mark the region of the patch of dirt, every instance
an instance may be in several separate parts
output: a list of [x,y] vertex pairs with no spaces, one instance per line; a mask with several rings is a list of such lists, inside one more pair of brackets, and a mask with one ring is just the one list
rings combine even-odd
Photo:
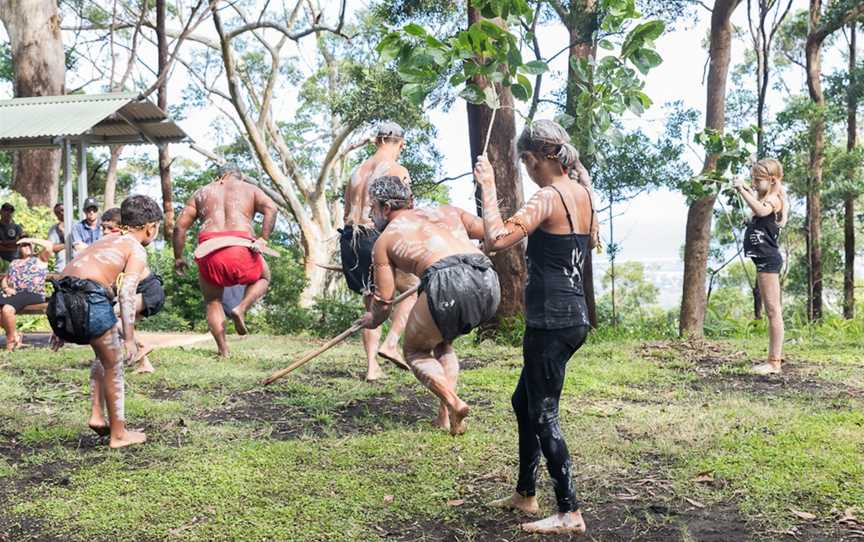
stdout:
[[753,363],[743,351],[735,351],[719,344],[706,341],[687,340],[646,343],[640,350],[640,355],[659,364],[680,364],[682,360],[688,364],[682,371],[693,371],[699,378],[691,385],[698,390],[739,391],[761,396],[798,396],[823,402],[832,399],[864,398],[864,390],[815,377],[811,375],[818,366],[803,360],[792,359],[784,362],[782,375],[762,375],[727,371],[732,368],[738,369],[743,364]]
[[382,430],[386,425],[414,426],[430,422],[437,412],[438,402],[431,393],[418,387],[401,386],[394,392],[358,400],[351,400],[331,410],[320,412],[301,406],[288,405],[279,399],[289,397],[285,391],[255,390],[230,396],[220,408],[207,411],[199,418],[210,423],[266,423],[272,428],[271,437],[279,439],[293,439],[303,435],[375,433]]

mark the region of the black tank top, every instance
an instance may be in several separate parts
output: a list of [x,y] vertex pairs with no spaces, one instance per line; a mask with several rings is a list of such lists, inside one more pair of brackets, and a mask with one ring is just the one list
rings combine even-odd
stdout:
[[779,254],[779,244],[780,226],[778,225],[776,212],[760,217],[753,217],[748,223],[745,231],[743,247],[746,257],[756,258],[765,257],[769,257]]
[[526,255],[528,275],[525,288],[526,320],[526,327],[545,329],[558,329],[580,325],[589,325],[585,300],[582,275],[585,256],[590,248],[590,231],[593,226],[593,202],[591,202],[591,226],[588,234],[577,234],[574,229],[572,219],[562,194],[558,189],[552,186],[559,196],[564,207],[571,233],[567,234],[552,234],[537,228],[528,238]]

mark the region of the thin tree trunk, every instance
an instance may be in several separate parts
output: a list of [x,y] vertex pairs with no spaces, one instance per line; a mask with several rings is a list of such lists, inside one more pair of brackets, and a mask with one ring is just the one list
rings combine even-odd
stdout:
[[[855,249],[855,205],[856,195],[848,194],[845,199],[844,206],[844,247],[845,251],[844,294],[844,318],[853,320],[855,309],[855,275],[854,271]],[[857,23],[853,22],[850,26],[849,73],[850,79],[848,89],[847,114],[847,149],[850,153],[854,151],[857,145],[857,104],[855,71],[857,60]]]
[[[684,271],[681,311],[679,329],[681,335],[700,337],[704,335],[704,322],[706,306],[706,275],[710,238],[712,211],[717,196],[711,195],[695,200],[688,210],[685,238]],[[730,20],[732,14],[739,4],[741,0],[715,0],[712,14],[706,106],[706,127],[722,132],[725,127],[725,103],[727,78],[731,54],[732,31]],[[716,156],[708,155],[702,172],[710,171],[716,167]]]
[[821,109],[825,104],[824,96],[821,85],[821,41],[813,38],[815,31],[819,27],[821,18],[821,0],[811,0],[809,16],[810,31],[806,46],[807,84],[810,97],[819,110],[811,122],[809,160],[809,178],[807,198],[807,214],[806,227],[809,240],[808,247],[808,316],[811,322],[822,318],[822,267],[821,222],[822,215],[821,194],[824,153],[824,136],[825,124],[824,115]]
[[[0,17],[9,35],[14,73],[14,96],[19,97],[61,95],[65,93],[65,58],[60,27],[60,18],[56,0],[0,0]],[[30,205],[52,206],[56,201],[58,193],[58,180],[61,157],[61,150],[25,150],[15,152],[13,171],[12,188],[23,195]]]
[[106,176],[106,181],[104,193],[104,202],[105,210],[116,206],[116,194],[117,174],[120,154],[122,154],[123,146],[110,146],[110,158]]
[[[489,140],[487,155],[494,169],[497,192],[499,196],[502,216],[509,217],[522,207],[524,200],[523,189],[515,146],[516,130],[513,98],[509,89],[496,84],[501,108],[497,111]],[[501,286],[501,301],[494,321],[485,327],[494,328],[502,319],[524,314],[524,285],[527,273],[523,242],[507,250],[496,253],[492,258]],[[483,150],[493,110],[485,106],[468,103],[467,109],[470,149],[472,166]],[[481,19],[477,10],[469,8],[468,25]],[[479,197],[479,188],[474,187],[478,213],[482,215],[482,208]],[[485,81],[477,80],[478,85],[486,85]]]
[[[173,231],[174,223],[173,186],[170,168],[171,163],[168,146],[166,143],[159,147],[159,168],[163,205],[163,234],[166,239],[170,239]],[[156,0],[158,52],[158,71],[160,78],[168,68],[168,52],[167,37],[165,27],[165,0]],[[166,76],[162,78],[157,91],[157,104],[160,109],[167,112],[167,86],[169,77]]]
[[[563,21],[569,30],[570,47],[568,53],[568,76],[566,90],[565,112],[573,118],[577,117],[578,101],[581,91],[576,82],[576,75],[572,65],[573,59],[596,58],[596,48],[594,42],[594,33],[597,23],[596,0],[574,0],[568,17]],[[598,323],[597,317],[593,267],[593,251],[588,251],[584,258],[583,282],[590,325],[595,329]],[[575,137],[575,142],[579,148],[581,161],[589,171],[593,168],[594,157],[587,151],[589,139],[579,137]],[[579,119],[574,128],[578,130]],[[571,129],[571,137],[575,133]]]

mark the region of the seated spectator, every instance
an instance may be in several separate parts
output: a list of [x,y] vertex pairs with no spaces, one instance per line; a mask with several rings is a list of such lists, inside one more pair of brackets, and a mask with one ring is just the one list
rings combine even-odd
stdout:
[[121,225],[121,210],[118,206],[105,211],[101,217],[101,223],[102,235],[103,237],[113,233],[117,233],[121,232],[120,223]]
[[99,209],[97,201],[91,197],[85,200],[84,205],[84,210],[85,214],[84,219],[74,224],[71,232],[73,251],[73,257],[102,237],[102,232],[98,212]]
[[23,228],[18,224],[14,223],[13,218],[15,210],[14,206],[7,202],[0,206],[0,258],[9,262],[15,259],[18,254],[18,247],[16,243],[23,235]]
[[[6,351],[12,351],[23,344],[23,337],[16,329],[16,316],[25,306],[43,303],[45,299],[45,281],[48,270],[47,263],[51,257],[53,244],[48,241],[28,238],[22,238],[18,243],[20,257],[11,262],[7,273],[0,281],[0,286],[3,294],[0,298],[0,322],[6,333]],[[33,243],[44,247],[38,256],[34,254]]]
[[49,229],[48,236],[48,240],[53,243],[52,250],[56,257],[54,270],[61,273],[66,264],[65,238],[64,211],[64,207],[62,203],[58,203],[54,206],[53,211],[58,222]]

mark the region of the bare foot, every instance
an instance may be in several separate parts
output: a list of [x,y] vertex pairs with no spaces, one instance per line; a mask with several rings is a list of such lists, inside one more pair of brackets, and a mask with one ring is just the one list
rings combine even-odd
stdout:
[[144,432],[126,430],[123,437],[119,439],[111,438],[109,445],[112,449],[125,447],[146,442],[146,436]]
[[451,427],[450,422],[449,416],[449,412],[446,406],[446,403],[442,403],[439,408],[438,416],[436,418],[433,422],[433,426],[449,431]]
[[538,521],[521,525],[522,530],[531,533],[563,534],[567,533],[580,535],[586,533],[586,526],[580,511],[565,513],[558,513],[554,515]]
[[394,364],[401,369],[408,371],[410,368],[398,351],[398,348],[392,348],[382,344],[378,351],[378,355]]
[[540,510],[536,496],[524,496],[515,492],[511,496],[495,500],[489,503],[488,506],[500,508],[519,510],[529,515],[537,515]]
[[450,434],[454,436],[464,434],[467,429],[467,425],[464,421],[464,418],[468,415],[470,408],[465,402],[460,399],[457,399],[457,403],[455,408],[449,408],[450,426]]
[[22,333],[16,333],[15,346],[16,349],[24,347],[24,343],[23,341],[24,337]]
[[777,361],[770,361],[753,366],[751,370],[754,374],[761,375],[780,374],[782,370],[781,367],[781,362]]
[[149,374],[154,372],[155,370],[151,363],[150,364],[149,358],[146,356],[142,358],[133,372],[137,374]]
[[366,382],[373,382],[381,379],[385,377],[385,373],[383,371],[377,363],[373,362],[368,366],[367,371],[365,378]]
[[63,347],[64,341],[52,333],[51,337],[49,339],[49,344],[52,351],[55,352],[59,351],[59,349]]
[[141,343],[137,343],[138,349],[136,356],[133,358],[128,360],[128,366],[136,365],[136,363],[140,364],[142,360],[146,359],[147,355],[153,351],[154,347],[151,345],[146,345],[146,346]]
[[248,334],[248,330],[245,324],[244,314],[238,311],[236,307],[230,311],[230,316],[235,326],[236,331],[240,335],[244,335]]
[[110,435],[110,427],[102,417],[91,416],[90,420],[88,421],[88,425],[90,429],[94,431],[97,435],[102,436],[106,436]]
[[227,347],[223,350],[218,350],[217,353],[217,357],[220,359],[226,359],[230,358],[230,352],[228,348]]

